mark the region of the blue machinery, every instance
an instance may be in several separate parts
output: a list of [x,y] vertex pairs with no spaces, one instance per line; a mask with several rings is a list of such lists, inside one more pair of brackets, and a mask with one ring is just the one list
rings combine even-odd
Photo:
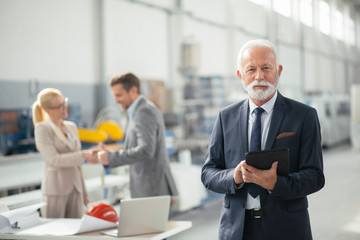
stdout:
[[0,151],[2,155],[7,155],[15,153],[22,153],[30,151],[35,151],[35,147],[34,140],[32,119],[31,112],[31,108],[21,108],[17,109],[0,109]]
[[[34,136],[34,129],[32,121],[32,112],[31,108],[16,108],[14,109],[0,109],[0,155],[8,155],[27,152],[36,151]],[[81,116],[81,109],[80,104],[74,103],[73,104],[69,104],[68,109],[69,115],[68,120],[74,121],[78,125],[80,124]]]

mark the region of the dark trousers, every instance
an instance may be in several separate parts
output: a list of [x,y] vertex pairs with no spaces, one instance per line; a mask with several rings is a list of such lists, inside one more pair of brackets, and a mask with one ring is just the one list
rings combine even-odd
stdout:
[[243,236],[242,240],[266,240],[265,232],[264,229],[263,222],[262,218],[254,218],[251,213],[250,211],[246,211],[245,217],[245,221],[244,228]]

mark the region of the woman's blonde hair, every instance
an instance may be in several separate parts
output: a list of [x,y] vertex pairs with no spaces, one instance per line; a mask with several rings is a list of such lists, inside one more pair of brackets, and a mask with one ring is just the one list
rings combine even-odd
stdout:
[[37,96],[37,100],[33,103],[32,107],[33,117],[32,115],[34,125],[35,125],[39,122],[44,121],[46,118],[46,114],[45,110],[51,108],[52,106],[52,101],[55,97],[59,96],[63,96],[63,95],[58,89],[50,88],[46,88],[42,90],[41,90]]

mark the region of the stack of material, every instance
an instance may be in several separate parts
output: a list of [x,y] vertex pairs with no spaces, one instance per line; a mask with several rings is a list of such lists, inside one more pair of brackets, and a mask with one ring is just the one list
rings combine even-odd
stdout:
[[351,88],[351,121],[350,128],[351,126],[350,132],[351,142],[354,149],[359,150],[360,150],[360,84],[353,84]]

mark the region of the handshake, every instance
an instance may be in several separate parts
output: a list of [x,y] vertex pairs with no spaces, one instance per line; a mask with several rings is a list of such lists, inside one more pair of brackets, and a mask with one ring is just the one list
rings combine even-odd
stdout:
[[93,164],[101,163],[101,164],[105,166],[109,164],[108,159],[108,154],[109,150],[105,147],[103,143],[100,143],[99,146],[97,146],[87,150],[82,150],[82,155],[88,163]]

